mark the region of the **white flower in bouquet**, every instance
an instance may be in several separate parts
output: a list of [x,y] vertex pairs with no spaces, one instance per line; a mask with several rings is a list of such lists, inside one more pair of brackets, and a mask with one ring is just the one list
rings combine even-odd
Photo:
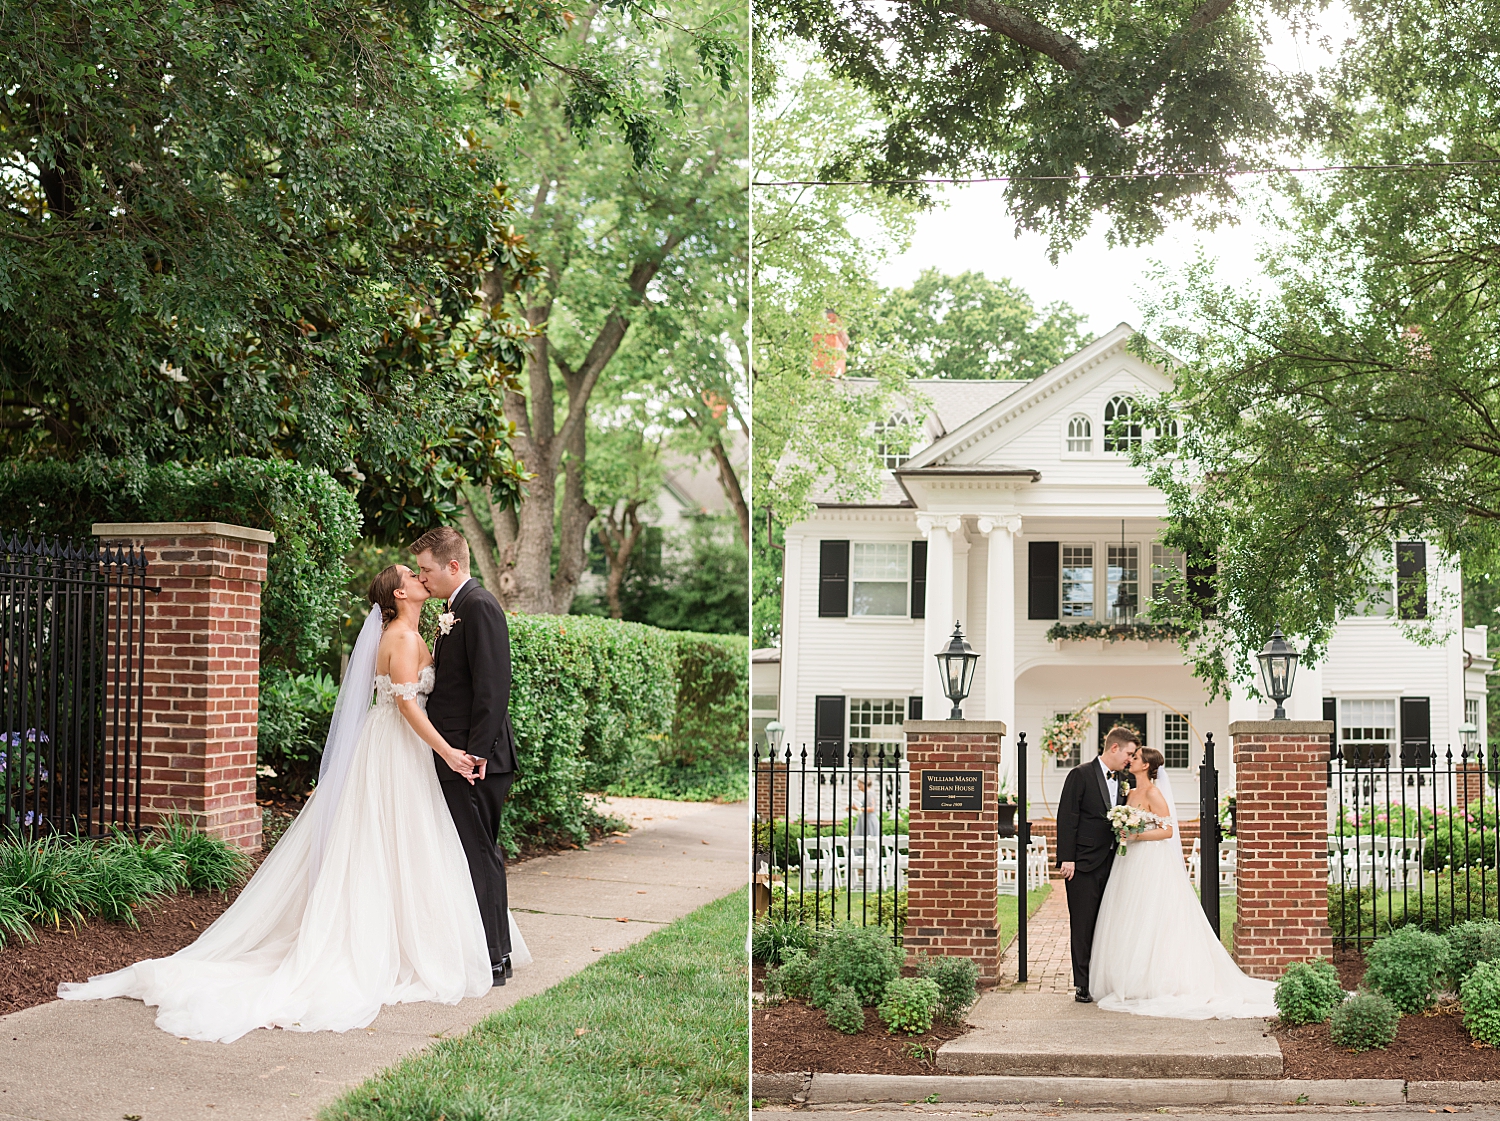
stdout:
[[1118,855],[1126,855],[1128,838],[1162,826],[1165,822],[1157,815],[1141,808],[1129,805],[1118,805],[1108,810],[1108,818],[1119,843]]

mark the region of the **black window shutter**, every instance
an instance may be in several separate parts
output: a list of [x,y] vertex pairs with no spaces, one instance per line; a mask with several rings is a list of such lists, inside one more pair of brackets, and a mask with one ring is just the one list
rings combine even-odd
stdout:
[[1206,619],[1216,616],[1217,568],[1216,561],[1212,555],[1195,557],[1190,554],[1186,568],[1186,577],[1190,602]]
[[924,540],[911,542],[911,588],[910,617],[914,619],[925,618],[925,600],[926,592],[928,543]]
[[1328,772],[1328,783],[1331,787],[1333,779],[1332,760],[1337,756],[1337,699],[1332,697],[1323,697],[1322,702],[1322,720],[1333,723],[1334,727],[1330,737],[1330,744]]
[[820,574],[818,611],[819,617],[848,617],[848,596],[850,543],[846,540],[825,540],[820,542]]
[[845,732],[845,698],[841,695],[820,695],[815,697],[815,767],[838,767],[844,764]]
[[923,719],[924,704],[924,698],[921,696],[908,697],[906,719],[910,721],[917,721]]
[[1060,571],[1060,554],[1059,543],[1054,541],[1030,541],[1028,545],[1028,619],[1059,619]]
[[1406,767],[1426,767],[1432,764],[1430,720],[1430,697],[1401,697],[1400,705],[1401,766]]
[[1396,544],[1396,563],[1398,616],[1402,619],[1424,619],[1428,617],[1427,574],[1425,543],[1405,541]]

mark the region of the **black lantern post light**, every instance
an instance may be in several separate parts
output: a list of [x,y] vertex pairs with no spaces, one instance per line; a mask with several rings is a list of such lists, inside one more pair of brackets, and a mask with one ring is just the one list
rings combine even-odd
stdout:
[[964,638],[960,623],[956,620],[953,634],[947,647],[935,655],[939,663],[944,693],[952,701],[953,705],[948,720],[963,720],[961,706],[971,690],[974,673],[979,656]]
[[1299,654],[1295,647],[1286,642],[1278,626],[1273,629],[1273,634],[1257,657],[1259,662],[1263,691],[1277,703],[1272,720],[1288,720],[1283,702],[1291,695]]

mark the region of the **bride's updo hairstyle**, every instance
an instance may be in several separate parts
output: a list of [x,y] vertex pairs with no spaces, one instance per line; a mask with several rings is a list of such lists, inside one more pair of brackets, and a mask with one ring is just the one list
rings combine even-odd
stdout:
[[1157,776],[1160,767],[1164,765],[1164,755],[1155,748],[1141,746],[1138,752],[1139,757],[1147,766],[1148,778],[1154,782]]
[[368,600],[372,606],[380,607],[383,623],[387,624],[395,618],[397,613],[394,591],[402,586],[405,575],[405,566],[397,564],[389,566],[376,575],[371,584],[368,593]]

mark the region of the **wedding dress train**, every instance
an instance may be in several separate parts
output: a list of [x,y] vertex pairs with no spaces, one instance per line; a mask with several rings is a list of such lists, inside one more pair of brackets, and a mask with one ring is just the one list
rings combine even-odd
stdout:
[[[487,993],[493,983],[485,936],[464,853],[434,770],[431,750],[401,717],[395,697],[429,694],[434,674],[429,665],[414,684],[395,685],[384,675],[375,678],[376,705],[365,715],[338,786],[323,781],[232,906],[191,945],[167,958],[149,960],[80,984],[61,984],[58,995],[69,1001],[127,996],[157,1007],[156,1025],[178,1037],[227,1043],[259,1027],[343,1031],[368,1025],[385,1004],[425,1001],[451,1004]],[[531,958],[512,918],[513,964],[525,965]],[[315,812],[318,798],[331,799],[332,816]]]
[[1277,1016],[1274,982],[1248,977],[1238,968],[1210,926],[1186,872],[1180,841],[1177,836],[1161,840],[1131,842],[1125,855],[1115,857],[1100,909],[1092,948],[1090,992],[1099,1008],[1156,1017],[1202,1020]]

